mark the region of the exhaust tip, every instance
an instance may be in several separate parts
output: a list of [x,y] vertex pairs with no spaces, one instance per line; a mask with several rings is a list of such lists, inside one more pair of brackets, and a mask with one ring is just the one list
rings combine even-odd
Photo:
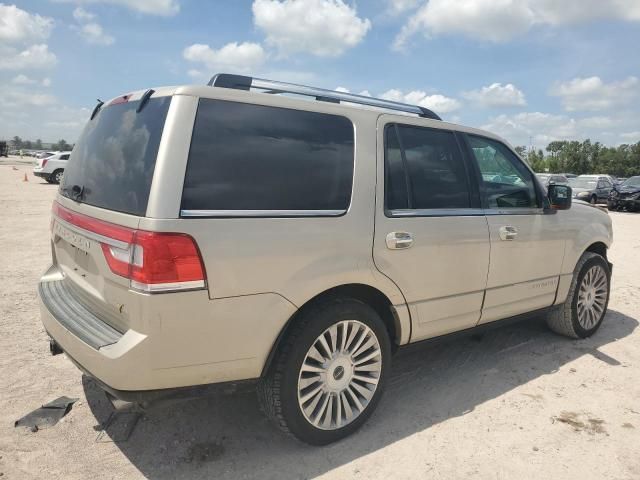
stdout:
[[58,355],[64,353],[62,349],[58,343],[54,340],[50,338],[49,345],[50,352],[52,356]]

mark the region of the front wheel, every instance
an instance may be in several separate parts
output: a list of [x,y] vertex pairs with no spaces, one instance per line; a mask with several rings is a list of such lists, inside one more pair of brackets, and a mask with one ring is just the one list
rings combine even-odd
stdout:
[[593,205],[595,205],[597,202],[597,197],[594,195],[592,195],[590,199],[590,203]]
[[574,271],[574,275],[567,298],[563,304],[553,309],[547,316],[547,323],[554,332],[573,338],[585,338],[594,334],[601,325],[607,310],[610,291],[610,281],[611,273],[609,265],[605,258],[592,252],[585,252],[580,259]]
[[372,413],[380,398],[390,366],[390,339],[382,319],[372,308],[359,300],[336,298],[311,308],[298,318],[289,335],[285,339],[269,372],[258,386],[258,395],[265,413],[284,431],[292,434],[302,441],[314,445],[324,445],[348,436],[360,427]]

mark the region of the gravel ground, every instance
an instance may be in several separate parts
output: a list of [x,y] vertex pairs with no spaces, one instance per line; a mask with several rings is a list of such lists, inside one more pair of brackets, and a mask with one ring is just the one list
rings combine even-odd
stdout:
[[[640,479],[640,289],[640,214],[613,213],[615,242],[609,257],[615,265],[611,300],[603,328],[589,340],[573,341],[553,335],[538,320],[495,330],[480,337],[464,338],[403,352],[395,358],[390,385],[377,411],[359,433],[343,442],[322,448],[308,447],[278,433],[261,415],[254,393],[236,393],[174,404],[145,413],[127,441],[99,433],[111,410],[102,393],[62,355],[50,357],[36,302],[36,281],[49,264],[49,211],[57,188],[32,176],[29,167],[0,164],[0,312],[0,475],[4,478],[92,479],[119,478],[385,478],[598,479]],[[62,395],[79,398],[72,411],[56,426],[36,432],[14,427],[14,421],[33,409]]]

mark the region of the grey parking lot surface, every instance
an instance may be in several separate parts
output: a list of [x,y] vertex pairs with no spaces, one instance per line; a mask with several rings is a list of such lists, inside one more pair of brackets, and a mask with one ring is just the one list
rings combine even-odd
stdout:
[[[553,335],[539,320],[502,328],[477,337],[468,337],[402,352],[395,358],[390,384],[378,409],[359,433],[336,444],[321,448],[308,447],[272,428],[260,412],[253,392],[228,394],[169,405],[143,413],[130,436],[99,442],[110,434],[99,432],[112,410],[103,393],[62,355],[49,356],[47,338],[40,322],[36,296],[36,281],[49,264],[49,213],[57,187],[32,176],[29,167],[4,160],[0,164],[0,472],[3,478],[95,479],[108,478],[276,478],[394,478],[487,478],[640,479],[640,251],[640,214],[612,213],[615,242],[609,256],[615,266],[610,310],[600,331],[590,339],[575,341]],[[56,426],[35,432],[14,428],[14,421],[44,403],[64,395],[80,399]]]

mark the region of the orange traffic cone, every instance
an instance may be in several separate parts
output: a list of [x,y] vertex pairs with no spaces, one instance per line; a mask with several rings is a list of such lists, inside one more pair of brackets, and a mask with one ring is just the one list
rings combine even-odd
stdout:
[[28,180],[27,173],[25,172],[23,180],[23,182],[28,182]]

